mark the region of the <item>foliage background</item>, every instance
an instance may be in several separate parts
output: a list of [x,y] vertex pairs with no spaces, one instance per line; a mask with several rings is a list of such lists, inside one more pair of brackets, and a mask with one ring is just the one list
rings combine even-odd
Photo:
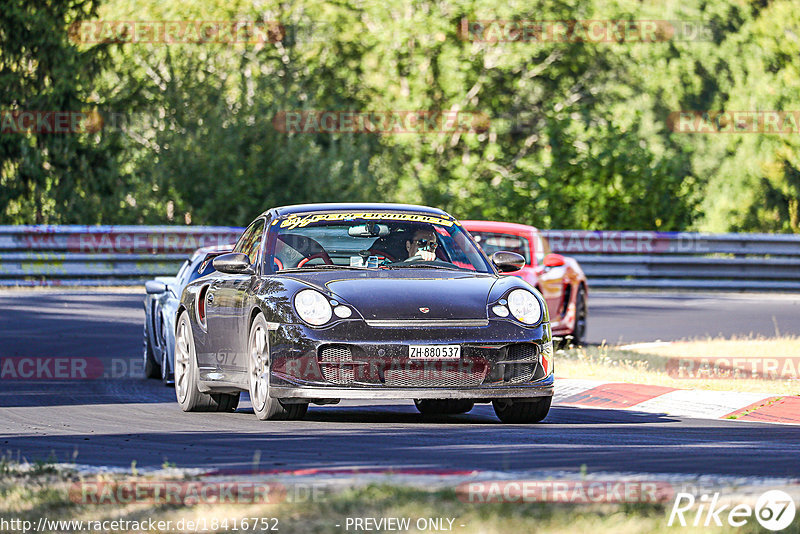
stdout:
[[[571,0],[495,2],[491,0],[381,2],[351,0],[278,2],[274,1],[200,0],[184,3],[149,0],[5,0],[0,15],[0,107],[4,110],[94,110],[105,118],[104,129],[80,135],[0,134],[0,223],[190,223],[243,225],[269,206],[302,202],[379,200],[439,205],[458,217],[510,220],[552,228],[800,232],[800,135],[675,133],[668,128],[667,117],[675,110],[792,110],[800,100],[800,7],[792,0]],[[475,43],[459,36],[459,22],[463,19],[583,20],[590,19],[699,21],[714,31],[709,39],[642,43]],[[449,135],[284,134],[271,125],[276,112],[296,110],[467,110],[487,113],[492,120],[489,132]],[[69,24],[84,20],[278,20],[288,29],[286,40],[264,44],[78,44],[69,38]]]

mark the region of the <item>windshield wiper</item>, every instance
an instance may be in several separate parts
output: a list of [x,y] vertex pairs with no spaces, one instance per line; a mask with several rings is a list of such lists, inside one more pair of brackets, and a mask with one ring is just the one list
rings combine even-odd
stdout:
[[384,266],[385,268],[390,269],[417,268],[427,268],[434,269],[453,270],[453,269],[460,270],[467,270],[469,269],[464,269],[455,265],[448,266],[435,264],[423,263],[415,263],[399,264],[395,263]]
[[319,265],[314,265],[301,267],[297,267],[284,269],[278,271],[279,273],[292,272],[305,272],[313,270],[324,269],[332,269],[355,270],[371,270],[375,269],[363,266],[338,265],[334,264],[321,264]]

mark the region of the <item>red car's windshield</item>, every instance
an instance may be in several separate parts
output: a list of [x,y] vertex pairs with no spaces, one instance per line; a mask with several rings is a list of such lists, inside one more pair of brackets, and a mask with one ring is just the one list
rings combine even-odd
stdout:
[[521,236],[511,234],[475,231],[470,231],[472,236],[487,256],[491,256],[494,252],[503,251],[514,252],[523,256],[527,265],[531,265],[531,247],[528,239]]

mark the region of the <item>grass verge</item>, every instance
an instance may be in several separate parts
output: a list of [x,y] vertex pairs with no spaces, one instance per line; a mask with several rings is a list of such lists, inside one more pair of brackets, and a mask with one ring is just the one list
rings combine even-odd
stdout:
[[[267,524],[277,526],[279,532],[328,533],[354,531],[354,527],[346,528],[348,518],[408,518],[411,526],[405,532],[436,531],[416,528],[418,519],[442,519],[454,532],[495,534],[514,532],[619,534],[674,532],[676,527],[667,527],[667,520],[671,504],[595,504],[507,503],[473,504],[461,501],[454,489],[433,489],[381,484],[327,491],[306,502],[283,502],[272,504],[162,505],[143,503],[127,503],[111,505],[81,504],[70,498],[70,488],[84,480],[76,474],[55,469],[34,469],[18,470],[5,464],[0,475],[0,517],[29,521],[35,526],[43,516],[49,521],[104,521],[119,520],[131,522],[171,521],[172,529],[136,529],[145,532],[173,532],[180,521],[192,521],[204,527],[193,529],[208,532],[231,532],[236,519],[240,532],[243,518],[271,518]],[[679,528],[681,532],[758,532],[757,523],[751,522],[742,528]],[[89,480],[120,481],[148,481],[147,476],[106,475]],[[105,532],[130,532],[132,529],[116,529],[111,526]],[[56,529],[60,532],[77,532],[75,527]],[[389,529],[369,529],[373,532],[393,531]]]
[[712,338],[664,343],[645,343],[620,347],[603,345],[572,348],[557,352],[555,366],[557,377],[575,378],[657,385],[686,389],[696,389],[753,392],[784,395],[800,395],[800,337],[785,336],[777,338]]

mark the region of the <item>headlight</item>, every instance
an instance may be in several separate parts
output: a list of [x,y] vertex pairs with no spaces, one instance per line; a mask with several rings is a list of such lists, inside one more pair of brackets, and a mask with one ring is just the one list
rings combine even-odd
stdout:
[[332,309],[326,297],[314,290],[307,289],[299,292],[295,295],[294,302],[295,309],[300,318],[311,325],[318,326],[325,324],[332,318]]
[[342,305],[337,305],[333,310],[335,315],[340,318],[345,319],[351,317],[353,311],[349,307]]
[[497,316],[502,317],[506,317],[509,315],[509,311],[507,307],[499,304],[492,307],[492,310]]
[[518,289],[511,292],[507,298],[509,310],[514,317],[521,322],[527,324],[535,324],[541,320],[542,316],[542,308],[537,298],[530,292],[522,289]]

